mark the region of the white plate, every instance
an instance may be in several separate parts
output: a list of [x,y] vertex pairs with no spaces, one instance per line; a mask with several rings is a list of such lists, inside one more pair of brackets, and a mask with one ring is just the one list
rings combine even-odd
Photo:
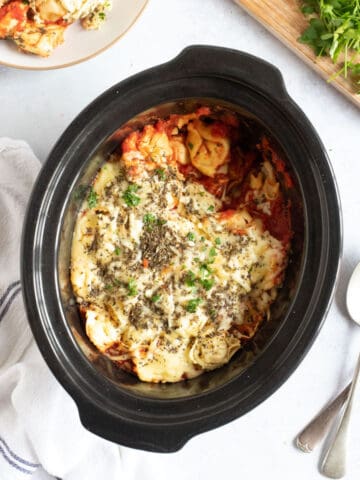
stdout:
[[65,41],[60,47],[56,48],[52,54],[48,57],[44,58],[34,55],[20,52],[14,42],[4,40],[0,40],[0,64],[17,68],[36,70],[44,70],[65,67],[84,61],[100,53],[112,45],[124,35],[135,22],[142,12],[147,4],[148,0],[113,0],[113,7],[111,12],[107,13],[107,18],[100,30],[88,31],[82,28],[79,22],[69,26],[65,32]]

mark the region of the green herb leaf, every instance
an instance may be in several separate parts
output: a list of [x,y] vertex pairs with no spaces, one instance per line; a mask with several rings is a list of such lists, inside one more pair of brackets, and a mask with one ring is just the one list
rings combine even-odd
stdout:
[[209,314],[212,319],[216,318],[216,311],[215,309],[211,309],[209,313]]
[[128,296],[136,296],[138,292],[137,289],[137,287],[135,279],[131,278],[128,283],[127,287],[128,291]]
[[194,147],[193,143],[189,142],[188,141],[188,146],[191,151]]
[[217,251],[216,251],[215,247],[211,247],[209,251],[209,263],[214,263],[216,255],[217,255]]
[[215,244],[218,245],[220,245],[221,244],[221,240],[218,236],[215,240]]
[[195,241],[195,234],[191,232],[190,231],[187,235],[187,239],[190,241]]
[[159,179],[163,180],[167,179],[166,178],[165,170],[161,168],[157,168],[156,170],[155,168],[155,173],[159,178]]
[[355,86],[360,85],[360,79],[358,78],[357,67],[354,68],[354,61],[360,53],[360,7],[359,0],[304,0],[302,7],[302,12],[306,15],[311,15],[308,26],[299,39],[299,42],[310,45],[318,56],[328,55],[335,64],[339,58],[343,58],[342,65],[336,73],[329,78],[330,82],[339,75],[350,78],[353,82]]
[[195,313],[199,305],[202,301],[202,299],[200,298],[196,298],[191,300],[186,304],[186,310],[190,313]]
[[122,197],[125,202],[127,206],[132,207],[139,205],[140,201],[140,197],[139,197],[134,193],[138,191],[140,187],[138,185],[134,184],[129,184],[129,185],[123,194]]
[[203,279],[205,280],[200,280],[200,282],[204,289],[208,291],[213,287],[214,283],[214,279]]
[[143,216],[143,220],[144,224],[148,226],[151,225],[155,224],[157,219],[155,215],[151,213],[148,213]]
[[184,282],[187,286],[192,287],[196,284],[195,283],[196,276],[193,271],[188,271],[185,276]]
[[143,220],[144,224],[151,230],[155,225],[163,226],[162,225],[166,224],[167,221],[163,219],[159,218],[158,219],[155,215],[151,213],[148,213],[143,216]]
[[309,5],[310,6],[306,6],[306,5],[302,7],[301,10],[305,15],[311,14],[315,12],[315,11],[314,7]]
[[156,294],[155,294],[151,297],[151,301],[154,303],[158,302],[160,300],[161,296],[162,295]]
[[121,250],[120,249],[119,247],[116,247],[114,251],[115,255],[120,255]]
[[208,211],[213,212],[215,208],[214,205],[210,205],[208,208]]
[[88,195],[87,200],[89,208],[93,208],[97,205],[98,197],[97,193],[94,191],[93,187],[91,187]]
[[202,279],[207,277],[210,276],[211,272],[212,274],[213,272],[211,268],[208,264],[204,263],[205,264],[200,265],[199,270],[200,270],[200,274]]

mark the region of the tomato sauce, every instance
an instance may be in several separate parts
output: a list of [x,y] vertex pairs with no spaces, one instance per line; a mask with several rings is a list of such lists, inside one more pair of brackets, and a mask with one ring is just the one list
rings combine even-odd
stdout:
[[228,136],[229,134],[229,128],[223,123],[219,122],[215,122],[212,127],[211,130],[211,134],[215,137],[219,137],[224,138]]
[[285,245],[288,244],[292,236],[291,226],[290,211],[290,201],[288,205],[280,198],[271,204],[271,215],[260,215],[263,222],[265,229],[269,231],[271,235],[280,241]]
[[202,184],[206,190],[218,198],[221,198],[229,181],[229,177],[224,174],[215,174],[214,178],[203,176],[197,181]]
[[[0,38],[6,37],[15,32],[21,31],[24,27],[27,20],[27,13],[29,9],[29,6],[23,3],[18,1],[7,3],[7,4],[0,8]],[[14,21],[15,19],[16,23],[13,25]]]
[[23,3],[18,1],[14,1],[6,4],[1,8],[0,9],[0,21],[6,15],[10,13],[11,18],[18,20],[20,22],[26,20],[26,15],[29,8],[29,6]]

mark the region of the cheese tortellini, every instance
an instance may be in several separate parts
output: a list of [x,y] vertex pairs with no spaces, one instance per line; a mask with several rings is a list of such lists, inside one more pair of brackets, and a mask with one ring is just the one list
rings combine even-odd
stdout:
[[64,32],[68,25],[80,19],[82,26],[87,29],[98,29],[106,17],[106,12],[111,9],[111,0],[30,0],[26,1],[20,0],[5,0],[0,3],[0,38],[12,39],[22,51],[45,57],[49,56],[55,48],[62,44],[64,40]]
[[211,123],[209,126],[198,120],[188,123],[187,147],[188,146],[192,164],[202,173],[210,177],[214,176],[218,168],[229,161],[230,142],[229,139],[216,132],[215,128]]

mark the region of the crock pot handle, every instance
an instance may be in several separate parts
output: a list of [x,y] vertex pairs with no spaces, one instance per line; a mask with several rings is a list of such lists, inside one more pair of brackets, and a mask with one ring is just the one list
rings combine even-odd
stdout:
[[176,57],[167,64],[183,73],[185,77],[194,76],[207,75],[212,72],[217,77],[221,71],[221,77],[230,77],[241,83],[246,84],[267,94],[280,100],[288,100],[289,98],[281,73],[276,67],[264,60],[244,52],[233,49],[202,45],[194,45],[186,48]]
[[199,433],[202,429],[198,427],[194,429],[192,425],[180,425],[166,426],[159,424],[152,424],[141,422],[134,422],[124,417],[114,417],[107,411],[106,407],[99,408],[90,402],[75,399],[78,407],[81,422],[86,429],[99,436],[120,445],[142,450],[160,453],[171,453],[180,450],[190,438]]

